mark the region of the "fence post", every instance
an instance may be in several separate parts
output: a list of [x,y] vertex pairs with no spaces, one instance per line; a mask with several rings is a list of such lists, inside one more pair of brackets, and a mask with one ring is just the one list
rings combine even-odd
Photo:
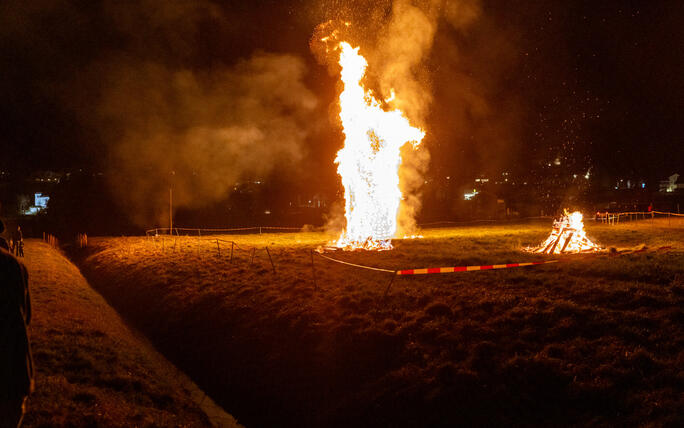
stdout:
[[274,264],[268,248],[268,246],[266,246],[266,250],[270,261],[272,266],[273,272],[275,275],[276,273],[276,272]]
[[259,227],[259,233],[261,236],[262,232],[262,227]]
[[254,257],[255,257],[256,247],[254,247],[252,251],[252,253],[250,261],[250,267],[253,263]]
[[312,276],[314,285],[314,289],[317,290],[318,289],[316,279],[314,263],[314,258],[313,249],[310,249],[311,264],[312,272]]
[[396,278],[397,274],[396,272],[393,272],[392,277],[384,293],[383,298],[384,299],[386,298],[389,292],[395,278]]

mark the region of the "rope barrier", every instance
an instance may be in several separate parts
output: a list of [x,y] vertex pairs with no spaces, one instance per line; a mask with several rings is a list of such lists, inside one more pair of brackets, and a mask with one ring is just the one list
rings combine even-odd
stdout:
[[[235,232],[255,230],[282,230],[301,231],[304,226],[298,227],[260,226],[253,226],[249,227],[227,228],[192,228],[174,227],[170,230],[176,233],[180,231],[201,233],[202,231],[211,232]],[[494,220],[488,219],[461,221],[437,221],[418,224],[419,227],[428,227],[438,225],[463,225],[481,223],[499,223],[503,224],[522,220],[541,219],[552,219],[552,216],[532,216],[528,217],[513,218],[504,220]],[[635,212],[607,213],[609,217],[619,217],[629,215],[641,215],[645,216],[657,214],[680,217],[684,217],[684,214],[670,212],[654,211],[648,212]],[[146,235],[153,233],[164,232],[170,231],[169,228],[153,228],[145,231]],[[598,212],[604,216],[599,218],[605,218],[606,212]],[[595,219],[592,217],[586,220]]]
[[318,252],[315,253],[319,255],[319,256],[326,259],[334,262],[351,266],[364,269],[377,271],[391,273],[395,273],[396,271],[395,270],[391,270],[374,267],[367,266],[356,264],[335,259],[324,255]]
[[[302,230],[302,227],[288,227],[266,226],[255,226],[253,227],[227,228],[189,228],[175,227],[170,231],[180,232],[196,232],[201,233],[202,231],[214,233],[215,232],[233,232],[253,230],[287,230],[298,231]],[[162,232],[169,232],[170,228],[153,228],[145,231],[146,235],[155,234]]]

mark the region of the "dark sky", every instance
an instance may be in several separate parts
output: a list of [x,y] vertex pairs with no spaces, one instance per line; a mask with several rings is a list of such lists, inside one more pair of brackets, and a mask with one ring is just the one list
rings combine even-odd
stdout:
[[[456,171],[465,176],[508,170],[525,170],[559,156],[571,170],[592,167],[601,174],[654,178],[684,171],[684,3],[679,1],[483,1],[481,18],[467,31],[458,33],[440,24],[427,64],[429,85],[434,94],[426,141],[433,156],[429,174],[437,175]],[[198,74],[233,65],[259,51],[298,55],[306,65],[305,85],[320,99],[311,122],[323,123],[307,139],[307,171],[334,180],[332,160],[341,143],[339,131],[327,119],[330,103],[334,102],[336,78],[312,57],[308,44],[315,26],[335,16],[352,20],[376,2],[328,0],[314,1],[202,1],[200,9],[167,6],[184,2],[143,1],[139,2],[42,0],[34,1],[8,0],[0,4],[0,169],[59,169],[81,167],[106,170],[112,142],[121,131],[102,118],[92,119],[113,80],[107,76],[114,61],[130,64],[163,64],[168,69],[189,69]]]

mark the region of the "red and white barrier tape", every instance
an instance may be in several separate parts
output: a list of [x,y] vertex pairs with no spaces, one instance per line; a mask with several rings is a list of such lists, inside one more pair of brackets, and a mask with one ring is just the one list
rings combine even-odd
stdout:
[[423,274],[446,273],[473,271],[497,269],[502,269],[538,265],[558,262],[558,260],[550,260],[548,261],[517,263],[490,265],[468,266],[444,267],[401,270],[396,271],[396,275],[418,275]]

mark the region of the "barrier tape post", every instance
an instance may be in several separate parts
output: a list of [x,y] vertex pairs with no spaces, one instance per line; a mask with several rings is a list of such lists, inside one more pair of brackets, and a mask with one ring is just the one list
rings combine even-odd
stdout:
[[314,258],[313,249],[311,249],[310,252],[311,263],[312,275],[314,287],[315,291],[316,290],[318,289],[316,279],[314,262]]
[[250,261],[250,267],[253,263],[253,262],[255,255],[256,251],[256,247],[255,246],[252,250],[252,253]]
[[267,245],[266,247],[266,251],[267,253],[272,266],[273,272],[275,274],[276,274],[276,270],[269,250]]
[[393,283],[395,278],[398,276],[396,272],[392,275],[392,276],[386,289],[383,296],[383,299],[386,299]]

